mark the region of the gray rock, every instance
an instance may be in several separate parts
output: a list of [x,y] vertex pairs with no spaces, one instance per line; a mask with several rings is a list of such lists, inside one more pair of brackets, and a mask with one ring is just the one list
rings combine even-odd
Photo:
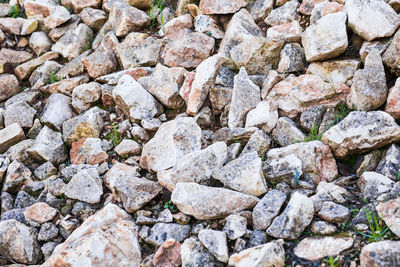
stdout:
[[274,5],[274,1],[272,0],[257,0],[255,1],[249,5],[247,5],[247,8],[253,18],[256,22],[260,22],[260,21],[265,19],[270,13],[272,10]]
[[93,204],[100,202],[100,198],[103,194],[102,181],[99,176],[97,171],[94,169],[86,169],[88,170],[83,170],[74,175],[71,180],[68,184],[65,189],[65,195],[70,198],[75,199]]
[[73,90],[72,95],[72,105],[77,113],[81,113],[87,110],[95,103],[100,99],[101,95],[101,85],[96,82],[93,82],[89,83],[76,86]]
[[364,172],[360,177],[358,183],[359,188],[362,193],[364,198],[368,201],[374,200],[379,196],[384,193],[385,193],[389,192],[392,187],[393,187],[394,183],[391,179],[378,173],[372,172]]
[[247,219],[243,217],[236,214],[231,214],[226,218],[226,222],[224,227],[223,230],[226,234],[229,239],[234,240],[235,240],[245,235],[247,231]]
[[1,221],[14,220],[15,220],[24,224],[28,223],[26,222],[24,214],[25,208],[23,209],[16,208],[16,209],[9,210],[1,214]]
[[273,220],[279,213],[283,205],[286,200],[286,194],[280,191],[273,189],[266,194],[257,204],[254,208],[252,214],[253,224],[253,228],[257,230],[264,230],[268,228],[271,224]]
[[257,127],[268,133],[272,131],[275,127],[277,123],[278,119],[278,111],[276,105],[268,101],[260,101],[256,107],[248,112],[246,118],[245,128],[252,127]]
[[0,208],[1,214],[4,214],[4,212],[8,211],[13,209],[14,204],[14,200],[11,194],[10,194],[6,192],[2,192],[0,196],[0,201],[1,199],[0,206],[1,204]]
[[400,169],[400,148],[396,144],[392,144],[380,161],[377,167],[376,168],[376,172],[381,174],[389,178],[394,181],[398,181],[398,173]]
[[40,228],[40,230],[38,234],[38,241],[48,241],[52,240],[56,238],[58,234],[58,228],[53,224],[49,222],[45,222],[47,223],[42,224]]
[[31,172],[26,166],[21,163],[17,161],[13,161],[8,167],[7,171],[7,175],[5,177],[2,191],[11,193],[13,194],[19,191],[24,184],[27,184],[32,181],[31,178],[32,173]]
[[300,121],[301,127],[309,132],[314,128],[318,129],[321,124],[324,115],[326,110],[326,106],[320,105],[311,108],[301,113]]
[[181,242],[187,238],[188,238],[190,233],[191,227],[188,225],[182,225],[174,223],[157,223],[151,228],[149,236],[145,239],[145,242],[150,244],[154,246],[159,246],[165,241],[171,238],[176,240],[177,242]]
[[318,216],[322,219],[326,221],[339,224],[344,222],[348,220],[351,214],[350,215],[350,210],[346,207],[339,204],[334,203],[334,202],[327,201],[323,203],[321,208],[318,213]]
[[258,155],[262,158],[263,158],[266,152],[269,148],[271,143],[271,138],[261,130],[259,130],[254,132],[251,136],[249,140],[243,149],[241,153],[241,156],[247,153],[253,152],[257,152]]
[[196,237],[190,237],[184,241],[181,247],[181,252],[182,266],[216,266],[216,263],[214,258]]
[[265,21],[265,23],[271,26],[274,26],[290,22],[299,19],[299,15],[297,12],[297,10],[300,5],[298,1],[296,0],[292,0],[279,7],[272,10],[271,12],[264,21]]
[[[33,72],[29,78],[29,81],[31,85],[31,89],[39,89],[43,86],[47,85],[50,82],[50,77],[60,69],[63,66],[55,61],[50,60],[45,62]],[[56,78],[55,79],[57,80],[57,76],[52,79]]]
[[227,236],[225,232],[212,230],[208,229],[203,229],[205,230],[200,230],[198,237],[202,244],[207,248],[209,252],[215,256],[217,260],[226,263],[228,262],[228,253]]
[[297,239],[301,235],[304,230],[311,222],[313,218],[314,214],[314,208],[312,200],[298,192],[295,192],[292,196],[287,206],[280,216],[275,218],[272,223],[267,230],[267,234],[276,238],[292,239]]
[[281,51],[279,64],[277,70],[280,73],[289,73],[293,72],[298,73],[303,71],[304,69],[304,65],[305,57],[304,50],[300,44],[294,43],[292,44],[286,44]]
[[328,223],[324,221],[316,221],[312,223],[311,227],[311,231],[316,234],[321,235],[329,235],[333,234],[337,231],[337,227],[334,225],[330,223]]
[[45,259],[46,260],[50,257],[56,246],[60,244],[56,242],[48,242],[44,244],[43,244],[41,248],[41,252],[42,252]]
[[14,205],[14,209],[23,209],[28,207],[34,204],[35,202],[35,198],[28,194],[27,192],[23,191],[19,191],[16,196],[15,198]]
[[272,139],[283,147],[296,143],[304,141],[306,137],[306,135],[296,126],[295,122],[290,119],[286,117],[280,117],[277,121],[276,127],[273,130],[271,135]]
[[17,123],[23,128],[31,128],[33,124],[33,122],[36,112],[37,111],[30,106],[30,105],[25,102],[20,101],[12,104],[6,107],[6,109],[4,113],[4,121],[5,127],[9,126],[15,123]]
[[52,163],[48,161],[44,163],[35,169],[34,172],[35,177],[41,180],[44,180],[52,176],[57,174],[57,170]]
[[316,190],[316,194],[310,197],[312,200],[314,204],[315,211],[319,211],[322,207],[324,202],[328,201],[340,204],[345,205],[348,199],[350,198],[351,194],[345,189],[333,183],[328,183],[324,181],[323,181],[321,182],[320,182]]
[[73,114],[72,110],[70,106],[71,102],[71,98],[63,94],[58,93],[54,93],[49,96],[46,102],[41,119],[42,123],[53,129],[60,131],[62,126],[63,122],[72,118]]
[[267,243],[267,234],[264,232],[266,231],[258,230],[253,230],[250,236],[248,247],[251,248],[253,247],[262,245]]
[[5,152],[12,146],[25,139],[25,135],[23,130],[19,124],[15,123],[5,128],[0,130],[0,153],[4,153]]
[[375,242],[364,246],[361,250],[360,259],[360,266],[395,266],[400,260],[400,252],[399,241],[392,241],[386,240],[384,241]]

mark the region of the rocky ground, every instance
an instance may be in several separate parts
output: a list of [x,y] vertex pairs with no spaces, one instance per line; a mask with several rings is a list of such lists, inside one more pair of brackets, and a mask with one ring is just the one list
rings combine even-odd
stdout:
[[0,184],[1,193],[0,265],[82,266],[153,266],[157,267],[234,266],[353,266],[400,266],[400,125],[400,40],[400,0],[124,0],[13,0],[0,5]]

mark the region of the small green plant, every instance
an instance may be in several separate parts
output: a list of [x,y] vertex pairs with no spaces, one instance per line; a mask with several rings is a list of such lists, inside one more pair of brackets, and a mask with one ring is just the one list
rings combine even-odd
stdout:
[[56,71],[54,70],[50,72],[49,73],[49,77],[48,84],[52,84],[57,82],[61,80],[56,74]]
[[367,237],[368,237],[368,242],[375,242],[383,240],[390,237],[391,233],[389,232],[390,228],[389,226],[384,226],[384,224],[382,220],[376,216],[375,212],[374,211],[370,211],[365,208],[363,208],[370,230],[370,234],[366,234],[359,232],[361,234]]
[[164,207],[166,209],[168,209],[172,212],[177,212],[178,210],[175,204],[172,204],[174,203],[170,200],[171,201],[165,202]]
[[114,146],[114,147],[118,145],[123,140],[118,132],[116,125],[114,125],[112,130],[105,136],[105,139],[112,142]]
[[88,40],[88,41],[85,47],[84,46],[84,51],[88,51],[91,47],[93,40],[94,40],[93,35],[89,34],[87,34]]
[[343,120],[350,112],[350,110],[345,103],[339,103],[335,108],[335,109],[334,124],[336,124]]
[[164,23],[163,10],[165,6],[164,0],[153,0],[151,1],[150,18],[150,31],[153,31],[154,29],[157,24],[157,16],[159,12],[160,14],[160,15],[162,31],[165,32]]
[[12,18],[25,17],[23,11],[19,8],[18,4],[16,4],[12,6],[8,12],[7,16]]
[[323,260],[323,262],[327,263],[327,265],[328,263],[330,267],[339,267],[339,262],[338,264],[339,257],[332,258],[334,257],[330,256],[329,257]]
[[304,142],[308,142],[318,140],[320,141],[322,137],[322,133],[317,132],[319,131],[319,125],[317,125],[312,127],[310,132],[308,136],[304,139]]
[[397,178],[400,182],[400,171],[399,170],[397,174]]

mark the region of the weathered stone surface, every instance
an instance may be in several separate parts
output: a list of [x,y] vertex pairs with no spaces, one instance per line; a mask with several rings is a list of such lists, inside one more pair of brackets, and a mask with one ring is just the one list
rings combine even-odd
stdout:
[[207,185],[210,181],[211,175],[222,168],[225,159],[227,155],[227,148],[225,143],[221,142],[217,142],[202,150],[195,151],[186,155],[181,159],[177,163],[173,168],[158,172],[157,175],[158,180],[162,186],[166,187],[168,190],[173,191],[177,182],[193,182]]
[[99,31],[106,21],[108,17],[106,12],[102,10],[88,7],[88,8],[83,9],[81,13],[80,12],[80,16],[83,22],[90,27],[95,31]]
[[25,102],[21,101],[12,104],[6,107],[6,109],[4,113],[4,123],[5,127],[6,127],[14,123],[18,123],[22,128],[28,128],[28,129],[32,127],[34,118],[36,114],[36,110],[31,107],[30,105]]
[[13,219],[9,220],[3,221],[0,222],[0,254],[5,257],[9,258],[17,262],[25,264],[37,264],[40,259],[40,246],[36,239],[37,234],[34,229],[27,226]]
[[[50,75],[55,73],[59,70],[61,69],[62,65],[54,61],[49,60],[45,62],[33,72],[29,79],[29,81],[31,85],[31,89],[35,90],[50,83]],[[57,77],[53,78],[57,80]]]
[[214,178],[220,181],[227,187],[234,190],[247,194],[251,194],[257,196],[264,194],[267,190],[267,185],[266,185],[262,169],[262,164],[261,159],[258,155],[257,150],[243,155],[237,159],[230,162],[220,169],[216,169],[213,175]]
[[106,75],[113,72],[117,70],[117,62],[114,53],[110,51],[99,51],[93,53],[87,57],[81,60],[86,69],[90,77],[94,78],[94,79],[104,75]]
[[32,59],[24,63],[19,65],[14,69],[15,73],[15,74],[19,79],[24,80],[28,78],[34,70],[47,60],[51,60],[59,58],[58,57],[58,53],[53,51],[44,54],[37,58],[33,59]]
[[0,77],[0,101],[3,101],[15,95],[19,92],[19,83],[17,79],[14,75],[10,74],[1,74]]
[[302,43],[304,47],[306,58],[309,61],[320,61],[336,57],[343,53],[346,49],[348,44],[346,28],[346,13],[342,12],[332,14],[328,14],[316,22],[316,23],[309,26],[304,32],[302,39]]
[[161,57],[166,65],[170,67],[177,67],[192,68],[196,67],[204,60],[209,57],[214,48],[215,40],[207,35],[199,32],[195,32],[186,35],[182,38],[167,43]]
[[159,184],[148,180],[147,179],[138,177],[138,175],[135,168],[121,163],[116,163],[107,173],[104,181],[107,186],[112,192],[117,200],[122,202],[125,210],[131,213],[139,209],[151,200],[158,195],[162,188]]
[[247,220],[245,217],[235,214],[231,214],[225,219],[226,221],[223,231],[226,233],[228,238],[232,240],[235,240],[241,237],[246,234],[247,228]]
[[379,52],[373,49],[368,55],[365,60],[364,69],[356,71],[353,80],[350,93],[347,99],[347,105],[352,109],[363,111],[375,110],[385,103],[387,96],[387,90],[385,72]]
[[258,200],[256,197],[249,195],[222,188],[216,188],[204,186],[192,182],[190,183],[178,183],[175,188],[172,194],[171,199],[183,213],[193,216],[198,219],[207,219],[220,218],[239,211],[250,208],[257,204]]
[[112,7],[109,17],[109,21],[111,21],[114,31],[117,37],[125,37],[128,33],[138,31],[142,29],[150,23],[150,18],[145,12],[127,4],[122,2],[115,2]]
[[275,127],[277,123],[278,119],[278,114],[277,107],[272,103],[268,101],[260,101],[256,107],[248,112],[246,118],[245,128],[252,127],[257,127],[268,133],[272,131]]
[[303,31],[298,21],[293,21],[291,22],[271,27],[267,30],[267,37],[269,38],[273,38],[280,39],[286,42],[291,42],[300,43],[302,38],[302,35]]
[[65,189],[65,195],[70,198],[75,199],[89,203],[94,204],[100,202],[100,198],[103,193],[102,182],[100,178],[96,169],[92,168],[90,169],[82,170],[72,177],[71,181],[68,184]]
[[336,203],[329,201],[327,201],[323,203],[321,208],[318,213],[318,216],[322,219],[328,222],[337,223],[339,224],[344,222],[348,220],[351,214],[350,215],[350,210],[346,207]]
[[225,0],[219,1],[205,0],[201,0],[200,3],[199,7],[203,14],[225,14],[234,13],[240,9],[241,7],[245,7],[247,3],[246,2],[245,0]]
[[71,103],[77,113],[81,113],[89,109],[93,103],[97,102],[100,98],[101,94],[101,85],[95,82],[91,82],[91,83],[79,85],[73,89],[72,96],[72,103]]
[[142,168],[154,171],[161,171],[174,166],[186,155],[201,148],[201,130],[192,117],[179,117],[174,120],[162,124],[152,139],[147,143],[143,147],[142,153],[140,161],[140,165]]
[[159,63],[155,68],[153,73],[151,75],[140,78],[138,81],[144,88],[156,98],[164,105],[169,108],[176,109],[182,106],[184,102],[182,98],[179,94],[179,89],[182,85],[184,81],[185,75],[185,69],[181,68],[173,67],[175,68],[169,68]]
[[216,39],[222,39],[224,35],[224,33],[221,29],[217,22],[212,16],[206,15],[200,15],[195,18],[194,27],[195,27],[195,31],[204,33],[209,35]]
[[162,112],[162,106],[156,101],[152,95],[148,92],[132,77],[128,75],[123,75],[120,79],[117,85],[113,91],[113,98],[117,106],[119,106],[126,116],[133,122],[138,122],[142,120],[142,119],[151,118],[158,115]]
[[347,201],[347,199],[351,196],[349,192],[348,192],[343,188],[333,183],[328,183],[324,181],[322,181],[318,186],[316,192],[316,194],[310,197],[314,204],[315,211],[319,211],[322,207],[322,206],[325,201],[329,201],[345,205]]
[[395,85],[389,90],[386,104],[385,108],[385,112],[386,112],[392,116],[393,118],[398,119],[400,118],[400,79],[397,79]]
[[57,209],[51,207],[47,204],[43,202],[38,202],[27,208],[24,212],[25,219],[28,221],[31,220],[35,221],[41,224],[51,220],[55,217],[57,213]]
[[141,148],[139,144],[136,141],[128,139],[125,139],[113,149],[119,155],[124,158],[127,156],[135,156],[141,153]]
[[221,231],[217,231],[209,229],[204,229],[199,232],[198,237],[199,239],[202,243],[210,252],[212,254],[220,261],[226,263],[228,262],[228,249],[226,233]]
[[15,123],[1,130],[0,131],[0,153],[4,153],[5,152],[12,146],[16,144],[25,139],[25,135],[20,125],[16,123]]
[[181,244],[174,239],[169,239],[164,242],[163,242],[154,255],[152,262],[154,266],[176,267],[180,266],[181,264]]
[[233,128],[240,127],[244,126],[246,116],[249,111],[257,106],[257,104],[261,101],[260,94],[260,88],[251,81],[248,76],[245,68],[241,68],[239,74],[235,76],[234,81],[234,86],[232,94],[232,98],[229,110],[228,120],[228,124],[229,128]]
[[276,238],[292,239],[297,239],[302,233],[307,226],[311,223],[314,213],[314,206],[312,200],[298,192],[295,192],[292,196],[287,206],[280,216],[275,218],[272,223],[267,230],[267,234]]
[[386,152],[380,161],[377,167],[376,168],[376,172],[381,174],[389,178],[394,181],[398,181],[398,172],[400,168],[400,148],[396,144],[392,144],[388,150]]
[[323,79],[327,81],[333,82],[334,84],[338,84],[343,83],[349,86],[351,85],[354,74],[360,65],[360,60],[356,59],[342,59],[340,60],[332,60],[321,62],[314,62],[309,65],[307,69],[307,73],[308,73],[320,76]]
[[332,127],[323,134],[322,141],[330,147],[336,156],[340,157],[344,157],[349,154],[362,153],[370,151],[400,140],[400,128],[392,117],[388,114],[382,111],[371,111],[367,112],[363,111],[353,111],[343,120],[338,124]]
[[159,246],[164,242],[169,239],[173,239],[179,242],[181,242],[188,238],[190,233],[191,227],[188,225],[182,225],[174,223],[156,223],[152,228],[149,235],[145,240],[145,242],[151,244],[155,246]]
[[[9,165],[7,171],[7,175],[5,176],[2,191],[4,192],[8,192],[12,194],[14,194],[20,191],[21,187],[28,184],[32,181],[31,177],[32,175],[31,171],[23,164],[15,160],[10,164]],[[19,207],[18,206],[16,202],[15,205],[17,209]],[[25,205],[22,207],[26,207]]]
[[187,108],[186,112],[191,115],[195,115],[200,109],[203,105],[209,93],[211,87],[213,86],[221,66],[225,61],[227,59],[218,54],[208,58],[202,62],[197,66],[196,71],[195,77],[192,83],[190,92],[187,99]]
[[324,221],[316,221],[312,223],[311,230],[313,233],[321,235],[330,235],[336,233],[337,229],[337,228],[335,225],[328,223]]
[[368,244],[362,248],[360,256],[360,266],[364,267],[375,266],[390,266],[395,265],[399,262],[400,258],[400,251],[399,247],[400,241],[394,241],[384,240],[386,241],[381,241]]
[[279,241],[273,241],[262,245],[247,249],[235,254],[231,255],[229,259],[229,266],[239,267],[254,266],[284,266],[285,258],[285,251],[283,247],[283,242],[278,240]]
[[388,4],[383,1],[373,0],[369,1],[357,0],[349,0],[345,2],[345,9],[347,13],[349,27],[357,34],[364,39],[368,41],[383,37],[391,36],[400,24],[400,17]]
[[298,73],[303,71],[304,69],[304,60],[305,62],[304,50],[300,44],[295,43],[293,44],[286,44],[281,51],[279,64],[277,70],[280,73],[289,73],[294,72]]
[[89,266],[108,265],[130,266],[139,267],[141,260],[141,254],[136,225],[133,221],[131,216],[122,209],[113,204],[107,204],[104,208],[86,220],[69,236],[65,242],[57,246],[50,258],[43,264],[44,267],[62,265],[79,266],[84,262]]
[[40,90],[49,94],[57,93],[61,93],[66,95],[68,96],[72,96],[73,89],[79,85],[87,83],[89,80],[88,76],[83,75],[85,76],[79,76],[71,78],[64,79],[60,81],[41,87]]
[[182,266],[213,266],[217,264],[216,260],[214,258],[202,244],[196,237],[190,237],[184,241],[181,247]]
[[277,121],[276,126],[273,130],[271,134],[272,139],[282,146],[287,146],[296,143],[304,141],[306,137],[306,135],[298,128],[297,127],[294,121],[286,117],[280,117]]
[[266,194],[257,204],[254,208],[252,214],[253,225],[254,229],[263,230],[267,229],[270,225],[273,219],[278,215],[281,208],[286,200],[286,196],[283,192],[273,189]]
[[343,84],[333,84],[326,82],[318,76],[314,75],[307,74],[296,77],[292,75],[274,86],[268,95],[266,99],[271,101],[277,104],[280,115],[292,118],[296,117],[300,113],[311,107],[324,104],[328,107],[335,107],[339,102],[344,102],[350,90],[350,88]]
[[358,186],[363,195],[364,198],[368,200],[373,200],[375,199],[382,194],[390,191],[393,186],[394,182],[387,177],[377,173],[373,172],[364,172],[360,177],[359,181],[358,182]]
[[287,1],[285,4],[277,8],[273,9],[266,19],[264,20],[267,25],[274,26],[287,23],[299,19],[299,15],[297,12],[297,10],[300,4],[297,0],[290,0],[292,1]]
[[303,239],[294,249],[294,254],[298,257],[312,261],[319,260],[323,258],[328,256],[335,257],[344,251],[352,247],[354,242],[352,238],[346,237],[334,237],[328,236],[326,237],[311,237]]
[[44,21],[45,26],[51,29],[55,28],[68,21],[71,17],[70,13],[65,7],[61,6],[54,6],[49,9],[50,15],[45,18]]
[[398,210],[400,206],[400,198],[396,198],[387,202],[379,204],[376,208],[376,210],[378,214],[384,221],[387,226],[389,226],[391,233],[392,231],[395,235],[400,236],[400,215],[398,211]]
[[71,144],[70,155],[71,164],[86,164],[86,163],[91,165],[100,164],[108,160],[108,154],[104,150],[102,140],[99,138],[83,138],[78,141],[76,141]]

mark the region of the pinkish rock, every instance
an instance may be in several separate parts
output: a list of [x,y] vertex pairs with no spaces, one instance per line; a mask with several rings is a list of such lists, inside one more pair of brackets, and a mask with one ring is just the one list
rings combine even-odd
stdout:
[[152,263],[153,263],[154,267],[177,267],[181,265],[181,244],[175,240],[173,239],[169,239],[164,242],[163,242],[154,255]]
[[114,72],[117,70],[117,61],[115,56],[113,52],[109,51],[103,51],[99,52],[95,52],[90,55],[82,60],[82,62],[86,69],[90,77],[95,78]]
[[95,8],[99,8],[101,3],[101,0],[68,0],[72,6],[74,13],[78,14],[84,9],[88,7]]
[[14,75],[10,74],[1,74],[0,77],[0,101],[3,101],[15,95],[19,92],[19,88],[20,88],[18,80]]
[[190,30],[193,26],[193,19],[191,15],[190,14],[187,14],[180,16],[169,21],[164,25],[164,29],[160,29],[164,35],[165,39],[176,40],[182,38],[187,34],[191,32],[191,30]]
[[320,3],[326,0],[303,0],[300,6],[298,11],[301,13],[305,15],[311,15],[311,13],[313,10],[316,4]]
[[203,14],[225,14],[234,13],[240,9],[240,8],[245,7],[247,3],[246,0],[222,0],[218,1],[210,0],[201,0],[199,6]]
[[24,211],[24,215],[26,220],[32,220],[41,224],[49,221],[53,219],[57,214],[57,209],[51,207],[47,204],[44,202],[38,202],[29,207]]
[[277,38],[290,43],[295,42],[300,43],[302,38],[302,34],[303,32],[301,27],[298,21],[293,21],[291,22],[271,27],[267,30],[267,37],[270,38]]
[[70,152],[71,164],[85,164],[85,163],[93,165],[102,163],[108,161],[108,154],[103,150],[102,146],[101,139],[97,138],[86,138],[72,143]]
[[393,118],[398,119],[400,118],[400,80],[399,77],[396,81],[396,83],[389,91],[385,108],[385,112],[389,113]]

